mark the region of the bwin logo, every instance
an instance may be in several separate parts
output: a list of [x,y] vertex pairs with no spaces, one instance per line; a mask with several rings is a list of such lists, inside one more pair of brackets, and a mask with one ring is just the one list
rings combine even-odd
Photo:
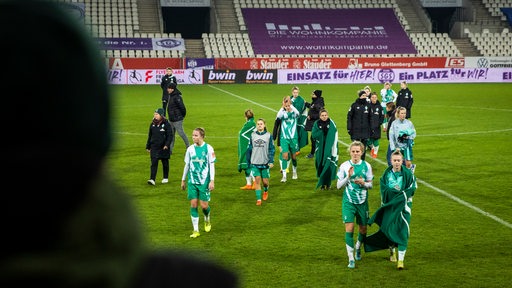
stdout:
[[212,71],[209,71],[208,78],[208,80],[235,80],[236,78],[236,74],[234,73],[230,73],[229,70],[225,73],[216,73]]
[[181,41],[173,39],[165,39],[157,41],[156,40],[156,45],[163,47],[170,48],[172,48],[177,47],[181,45]]
[[254,73],[249,70],[247,73],[246,78],[246,80],[272,80],[274,77],[273,73],[269,73],[265,72],[261,73]]

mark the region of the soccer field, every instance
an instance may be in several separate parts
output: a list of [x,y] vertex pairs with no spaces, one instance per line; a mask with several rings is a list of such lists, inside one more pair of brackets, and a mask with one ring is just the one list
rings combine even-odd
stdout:
[[[113,86],[113,131],[114,145],[109,157],[109,164],[115,179],[132,195],[143,219],[150,245],[156,248],[174,248],[189,251],[215,260],[237,272],[244,287],[508,287],[512,277],[512,184],[510,140],[512,136],[512,85],[503,83],[477,84],[412,84],[408,85],[415,96],[411,119],[417,131],[414,152],[418,185],[413,204],[410,242],[405,259],[405,270],[397,272],[395,264],[387,261],[387,250],[364,254],[362,261],[356,261],[356,269],[348,269],[344,238],[344,228],[341,218],[341,190],[315,191],[316,182],[314,160],[305,158],[310,146],[303,148],[298,158],[298,179],[280,183],[279,167],[271,169],[269,200],[256,207],[254,190],[239,190],[245,183],[244,175],[237,171],[237,135],[245,120],[242,112],[252,107],[256,119],[264,118],[270,131],[283,96],[290,95],[292,85],[233,84],[215,85],[180,85],[187,111],[184,126],[191,142],[192,129],[199,126],[206,128],[205,141],[214,147],[217,156],[215,189],[212,193],[211,206],[212,231],[194,239],[189,238],[192,229],[186,192],[179,190],[185,149],[182,139],[178,135],[170,162],[171,174],[168,184],[160,184],[162,172],[160,164],[155,187],[148,185],[150,159],[145,147],[148,130],[155,109],[161,106],[161,91],[159,85]],[[350,140],[346,130],[346,114],[357,93],[364,85],[311,84],[299,86],[303,98],[310,102],[313,89],[322,90],[330,117],[336,122],[339,134],[340,162],[349,158],[346,148]],[[385,152],[388,144],[384,133],[378,159],[367,158],[374,170],[374,187],[369,192],[370,214],[380,205],[379,179],[386,166]],[[383,85],[371,84],[372,91],[380,91]],[[369,235],[378,229],[375,224],[369,228]],[[394,84],[392,88],[397,91],[400,85]]]

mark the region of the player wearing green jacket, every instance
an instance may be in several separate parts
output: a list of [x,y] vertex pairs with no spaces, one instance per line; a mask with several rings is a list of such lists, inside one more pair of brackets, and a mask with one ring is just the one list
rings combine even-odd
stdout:
[[332,181],[336,179],[338,160],[338,132],[335,123],[329,117],[327,109],[322,109],[319,114],[320,119],[314,122],[312,129],[312,138],[315,143],[315,161],[316,175],[318,179],[316,187],[317,188],[321,187],[322,190],[326,190],[330,189]]
[[291,101],[293,106],[298,110],[299,114],[297,121],[297,129],[298,145],[299,145],[298,149],[297,154],[300,153],[300,149],[308,145],[308,133],[305,128],[306,123],[307,119],[307,112],[305,99],[299,95],[300,90],[296,85],[292,89]]
[[246,182],[245,186],[240,187],[240,189],[245,190],[250,190],[254,189],[254,178],[251,174],[251,170],[248,164],[246,156],[247,150],[252,132],[256,131],[256,124],[254,120],[254,114],[251,109],[247,109],[244,113],[246,121],[243,126],[239,132],[238,145],[238,171],[240,172],[244,171]]
[[[375,233],[367,237],[365,244],[365,252],[380,250],[390,248],[390,261],[397,262],[397,268],[400,270],[404,268],[404,259],[410,235],[410,226],[412,206],[412,200],[417,188],[416,178],[412,172],[403,165],[403,156],[400,151],[394,151],[391,156],[392,165],[385,170],[380,180],[381,206],[368,221],[368,225],[376,223],[380,226],[379,230]],[[398,247],[398,262],[395,252],[395,247]]]

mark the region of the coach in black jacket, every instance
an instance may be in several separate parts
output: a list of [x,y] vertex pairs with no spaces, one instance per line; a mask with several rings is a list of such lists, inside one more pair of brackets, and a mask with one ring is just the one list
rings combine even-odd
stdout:
[[[366,147],[368,140],[370,136],[371,128],[370,115],[371,117],[371,109],[370,104],[367,100],[366,91],[362,90],[358,92],[359,97],[351,106],[347,114],[347,131],[351,138],[351,141],[361,141]],[[365,148],[363,153],[361,159],[365,160],[366,148]]]
[[[305,126],[305,130],[311,132],[314,122],[320,118],[320,110],[324,108],[325,104],[322,95],[322,90],[314,90],[312,93],[312,99],[311,103],[305,102],[305,106],[309,109]],[[311,149],[310,153],[305,157],[309,158],[313,158],[315,153],[315,143],[311,134],[310,138],[311,144]]]
[[167,67],[166,70],[166,74],[162,77],[160,85],[162,90],[162,107],[164,110],[164,115],[162,116],[165,116],[167,104],[168,104],[168,93],[167,88],[169,84],[173,83],[177,85],[177,79],[173,74],[173,70],[171,67]]
[[[183,122],[186,115],[186,108],[182,96],[181,92],[177,89],[175,83],[170,83],[167,88],[169,97],[167,107],[168,114],[168,118],[175,130],[174,138],[177,132],[183,140],[185,145],[185,149],[190,145],[188,138],[183,129]],[[171,150],[172,152],[175,142],[174,139],[171,143]]]

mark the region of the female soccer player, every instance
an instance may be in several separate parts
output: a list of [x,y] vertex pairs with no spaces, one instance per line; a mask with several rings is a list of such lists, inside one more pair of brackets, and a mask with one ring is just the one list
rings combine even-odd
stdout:
[[[259,118],[256,123],[256,131],[252,133],[247,150],[247,161],[251,168],[251,172],[255,179],[255,191],[257,200],[256,205],[260,206],[262,202],[262,198],[265,202],[268,198],[269,176],[269,168],[273,168],[275,149],[272,135],[267,131],[264,119]],[[263,198],[261,192],[262,182],[264,187]]]
[[214,189],[215,165],[216,157],[212,146],[204,142],[205,132],[204,128],[199,127],[194,129],[192,134],[193,144],[187,148],[184,160],[185,164],[182,177],[181,189],[185,191],[186,185],[185,181],[188,175],[188,198],[190,201],[190,213],[193,226],[193,232],[189,237],[196,238],[200,236],[199,227],[198,201],[201,206],[204,217],[204,229],[206,233],[211,231],[209,200],[210,202],[210,192]]
[[[345,225],[345,235],[346,249],[349,261],[348,268],[355,268],[355,260],[361,260],[361,246],[365,241],[367,230],[367,223],[369,216],[368,191],[373,187],[373,173],[371,165],[366,161],[361,159],[365,146],[361,141],[353,141],[348,148],[351,159],[341,164],[337,175],[337,188],[340,189],[345,186],[342,203],[342,218]],[[358,238],[354,248],[354,217],[359,227]]]
[[[381,206],[368,221],[368,225],[376,223],[380,226],[379,231],[367,237],[365,244],[365,252],[385,249],[390,248],[390,262],[397,262],[397,269],[404,269],[404,259],[410,234],[410,225],[412,206],[412,199],[417,188],[416,178],[409,169],[405,169],[403,165],[403,155],[398,151],[394,151],[391,156],[392,165],[385,170],[380,180]],[[398,262],[394,251],[398,245]]]

